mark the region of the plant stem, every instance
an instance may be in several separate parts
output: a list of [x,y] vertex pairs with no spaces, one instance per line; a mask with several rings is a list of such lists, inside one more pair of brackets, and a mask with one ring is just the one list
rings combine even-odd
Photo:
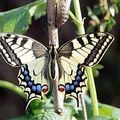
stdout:
[[20,87],[15,85],[11,83],[6,81],[0,80],[0,87],[8,89],[18,94],[25,99],[26,99],[26,97],[23,91]]
[[76,17],[80,23],[80,24],[77,25],[78,33],[81,34],[85,34],[84,23],[83,18],[82,20],[82,15],[80,7],[80,3],[79,0],[73,0],[75,12]]
[[99,114],[98,106],[97,95],[95,85],[94,79],[92,71],[93,70],[89,67],[84,67],[87,69],[85,69],[87,74],[88,80],[88,84],[91,98],[92,102],[93,110],[93,114],[94,116],[98,116]]
[[76,23],[76,25],[80,24],[80,22],[70,10],[69,14],[72,19],[75,25]]
[[[98,104],[96,91],[94,81],[92,70],[90,67],[85,67],[88,79],[88,83],[90,92],[91,99],[92,99],[93,113],[94,116],[99,115],[98,108]],[[73,0],[75,11],[76,18],[80,21],[81,24],[78,24],[77,26],[79,34],[85,34],[84,24],[82,23],[84,23],[82,18],[81,7],[80,9],[80,4],[79,0]]]
[[[48,26],[49,40],[49,44],[50,50],[53,46],[55,49],[58,48],[59,45],[58,42],[59,44],[58,39],[58,28],[55,27],[55,17],[56,7],[55,7],[56,5],[55,0],[48,0],[48,12],[47,10],[48,16]],[[51,85],[53,88],[53,97],[54,101],[53,99],[54,105],[54,111],[60,115],[62,116],[64,115],[63,106],[64,97],[63,93],[58,91],[58,85],[59,75],[58,71],[57,67],[58,68],[57,64],[55,64],[55,75],[56,77],[54,79],[50,80]]]

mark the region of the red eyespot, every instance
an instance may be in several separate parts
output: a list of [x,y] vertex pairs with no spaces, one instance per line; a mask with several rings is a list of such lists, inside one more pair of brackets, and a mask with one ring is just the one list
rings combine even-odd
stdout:
[[65,87],[63,85],[59,85],[58,88],[58,89],[60,92],[64,92],[65,91]]
[[43,86],[42,87],[42,91],[45,95],[48,91],[48,87],[49,86],[45,85]]

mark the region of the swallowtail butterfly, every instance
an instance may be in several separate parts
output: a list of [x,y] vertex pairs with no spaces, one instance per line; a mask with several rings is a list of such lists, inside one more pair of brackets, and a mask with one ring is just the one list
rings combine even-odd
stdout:
[[0,50],[3,57],[7,63],[14,67],[20,66],[21,68],[18,75],[19,83],[23,88],[25,93],[28,95],[28,102],[29,102],[34,99],[39,97],[41,100],[43,96],[43,94],[45,94],[49,91],[50,87],[50,80],[51,80],[55,79],[56,75],[56,70],[57,70],[59,77],[58,81],[59,81],[58,89],[59,91],[64,93],[66,98],[70,96],[74,97],[78,102],[78,95],[81,91],[82,93],[82,88],[87,85],[85,83],[86,79],[84,67],[85,66],[91,67],[98,63],[104,54],[107,49],[110,45],[114,39],[114,38],[111,34],[107,33],[95,33],[82,35],[74,39],[69,41],[57,49],[53,46],[51,46],[48,50],[45,46],[31,38],[22,35],[6,33],[0,33]]

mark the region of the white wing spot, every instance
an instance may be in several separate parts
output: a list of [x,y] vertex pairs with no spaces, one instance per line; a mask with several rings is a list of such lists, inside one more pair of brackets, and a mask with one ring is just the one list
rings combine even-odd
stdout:
[[5,55],[6,51],[6,50],[4,49],[2,50]]
[[95,42],[98,42],[100,40],[96,38],[92,38],[91,40]]
[[16,42],[16,44],[21,45],[21,43],[23,39],[22,37],[19,37]]
[[5,42],[10,42],[14,40],[10,38],[5,40],[7,41]]
[[110,39],[112,39],[112,36],[110,35],[107,37]]
[[76,39],[72,41],[74,49],[80,48],[81,46],[81,45],[77,39]]
[[83,74],[82,79],[85,79],[87,77],[84,75]]
[[6,38],[2,37],[1,36],[2,40],[6,40],[4,39]]
[[96,42],[92,41],[92,43],[95,47],[96,43]]
[[33,92],[31,95],[30,93],[29,99],[36,97],[35,96],[35,94]]
[[0,43],[0,49],[3,49],[3,47]]
[[87,53],[80,49],[77,50],[78,52],[79,53],[86,58],[88,55]]
[[107,38],[106,41],[107,42],[109,42],[111,40]]
[[85,47],[82,47],[81,49],[89,54],[91,51],[91,50]]
[[89,44],[85,46],[87,48],[91,50],[95,47],[94,46]]
[[8,58],[9,56],[6,52],[5,56]]
[[28,52],[24,55],[20,57],[20,61],[21,60],[23,64],[26,63],[27,63],[35,59],[34,54],[33,56],[33,51],[30,51]]
[[99,51],[99,54],[103,53],[102,52],[101,48]]
[[20,84],[24,86],[27,86],[27,83],[22,81],[21,82]]
[[101,49],[103,50],[105,47],[106,46],[102,46]]
[[88,36],[93,37],[94,37],[94,34],[91,34]]
[[99,54],[98,55],[97,53],[96,58],[99,58]]
[[32,48],[32,43],[34,42],[28,39],[29,40],[25,43],[27,44],[24,44],[24,47],[30,49]]
[[10,35],[11,38],[15,38],[15,35],[13,34]]
[[86,37],[82,37],[82,39],[84,43],[84,44],[88,44],[88,39]]
[[13,51],[16,53],[17,53],[23,50],[25,48],[21,47],[19,47]]
[[23,49],[23,50],[17,53],[17,57],[19,57],[25,54],[26,52],[26,55],[28,50],[27,49]]
[[107,42],[104,42],[104,46],[108,45],[107,44]]
[[11,62],[11,59],[9,58],[7,58],[8,62]]
[[9,46],[11,46],[13,42],[9,42],[9,44],[8,42]]
[[12,61],[11,64],[15,66],[16,64],[16,63]]
[[19,46],[15,44],[10,47],[13,49],[13,50],[19,47]]
[[76,51],[72,51],[72,56],[78,60],[81,64],[84,63],[85,57],[84,57],[77,52]]
[[92,62],[88,65],[91,66],[93,65],[93,62]]
[[96,63],[97,61],[96,57],[93,62]]
[[27,87],[25,88],[27,92],[29,92],[30,95],[31,89]]

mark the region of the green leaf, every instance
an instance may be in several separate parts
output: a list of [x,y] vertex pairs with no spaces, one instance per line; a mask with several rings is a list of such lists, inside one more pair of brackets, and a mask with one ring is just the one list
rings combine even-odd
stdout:
[[[99,115],[105,117],[103,116],[110,118],[110,120],[119,120],[120,116],[120,109],[112,106],[100,103],[98,104],[99,110]],[[94,109],[92,107],[91,100],[86,94],[85,98],[87,110],[88,117],[91,118],[93,117],[94,118],[92,109]],[[77,116],[80,116],[81,119],[80,113],[81,115],[80,111],[79,114],[76,112],[77,114]],[[78,117],[76,117],[78,118],[80,117]]]
[[116,119],[119,119],[120,117],[120,109],[109,105],[103,104],[99,104],[99,109],[100,115],[107,115]]
[[46,110],[46,112],[42,113],[31,118],[28,120],[63,120],[63,118],[56,113],[55,112]]
[[108,116],[95,116],[89,119],[90,120],[115,120],[117,119],[111,118]]
[[2,80],[0,80],[0,87],[10,90],[13,92],[17,93],[19,95],[24,98],[26,98],[26,96],[23,91],[19,86],[17,86],[14,84],[13,83]]
[[65,120],[71,120],[75,113],[75,106],[73,105],[65,104],[64,109],[65,107],[64,112],[65,116]]
[[117,6],[120,7],[120,0],[116,0],[114,1]]
[[39,5],[38,6],[36,9],[34,13],[35,19],[37,19],[45,15],[46,15],[46,11],[47,5],[45,2],[43,2]]
[[112,116],[115,118],[120,118],[120,109],[114,109],[112,113]]
[[92,19],[97,23],[100,23],[100,21],[98,17],[97,18],[97,14],[96,16],[95,14],[91,8],[89,7],[87,7],[88,11],[88,16]]
[[111,29],[115,26],[116,22],[114,18],[113,17],[109,17],[109,19],[107,23],[108,29],[108,31],[113,30]]
[[36,99],[32,100],[27,109],[27,113],[28,115],[33,116],[44,112],[45,110],[46,109],[53,110],[53,104],[49,103],[52,101],[50,100],[52,99],[48,98],[49,99],[45,98],[45,95],[44,97],[41,102],[40,99]]
[[105,67],[103,65],[99,64],[98,64],[93,67],[92,68],[93,73],[94,77],[98,77],[99,75],[99,70],[103,69]]
[[103,20],[105,21],[101,21],[101,23],[99,25],[99,31],[104,32],[107,26],[108,22],[107,20]]
[[42,1],[44,0],[40,0],[36,2],[34,2],[32,3],[18,8],[11,10],[10,10],[6,12],[0,12],[0,32],[10,32],[21,33],[21,34],[27,31],[31,22],[32,17],[35,16],[35,18],[39,18],[44,15],[46,14],[46,2]]

